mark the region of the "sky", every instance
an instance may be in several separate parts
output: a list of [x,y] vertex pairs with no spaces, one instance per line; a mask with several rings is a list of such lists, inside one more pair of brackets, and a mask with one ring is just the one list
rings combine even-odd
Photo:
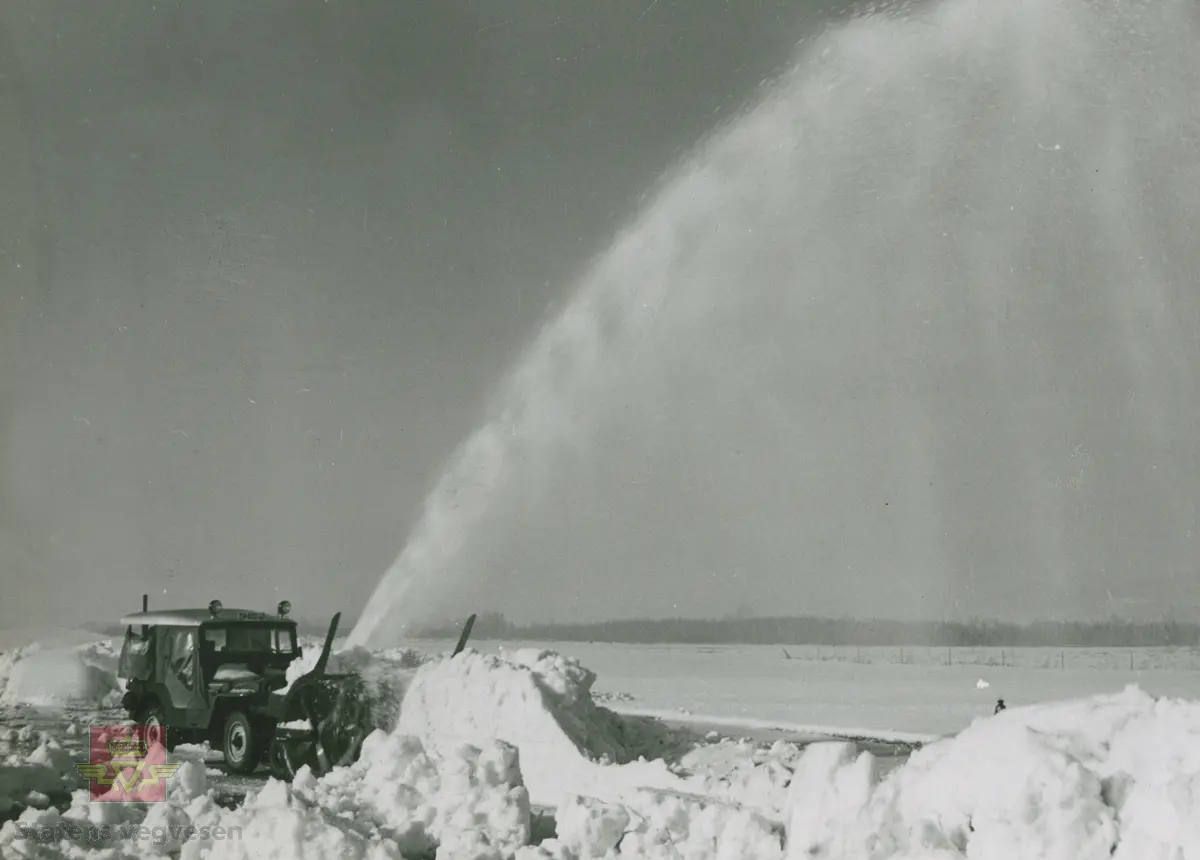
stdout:
[[[111,2],[80,7],[53,0],[13,0],[0,15],[0,306],[0,627],[112,620],[150,592],[152,605],[270,605],[286,596],[303,618],[359,612],[420,521],[425,500],[463,441],[485,420],[509,372],[624,228],[682,209],[679,193],[654,216],[664,174],[791,63],[799,42],[831,18],[827,3],[706,0],[511,2]],[[1080,221],[1040,253],[1029,223],[1054,236],[1064,212],[1036,189],[1011,192],[1024,217],[978,227],[1005,236],[951,260],[930,252],[920,218],[954,221],[944,207],[851,209],[811,166],[806,188],[779,197],[764,183],[746,200],[713,194],[725,232],[760,225],[763,239],[719,239],[697,228],[683,239],[698,242],[666,280],[727,279],[676,295],[648,344],[602,359],[603,379],[583,379],[562,397],[590,416],[571,453],[516,472],[461,554],[463,581],[440,612],[501,611],[526,619],[766,612],[946,617],[1155,616],[1193,609],[1195,448],[1194,315],[1182,226],[1133,231],[1131,253],[1154,249],[1170,288],[1149,297],[1121,293],[1085,230],[1087,203],[1069,209]],[[1110,134],[1110,203],[1174,184],[1179,212],[1192,215],[1195,175],[1171,172],[1185,155],[1174,125],[1135,148],[1124,136],[1152,126],[1143,92],[1119,87],[1111,105],[1046,114],[1009,143],[1033,154],[1002,158],[1008,190],[1019,167],[1098,195],[1087,158],[1056,168],[1039,149],[1061,130],[1084,150],[1097,130]],[[787,135],[733,151],[732,183],[804,138],[832,143],[814,162],[860,178],[911,124],[897,105],[953,125],[956,76],[919,99],[906,90],[788,117]],[[971,328],[992,294],[931,293],[933,329],[918,343],[880,316],[924,326],[930,313],[877,301],[895,264],[861,250],[902,245],[905,277],[947,276],[1016,248],[1037,271],[1002,309],[1004,345],[980,352],[992,317]],[[855,73],[915,81],[979,32],[951,15],[934,31],[876,29],[844,47],[861,65],[801,92],[819,106],[824,93],[872,92]],[[986,209],[1004,192],[955,170],[964,159],[920,138],[923,176],[949,165],[948,188]],[[1187,74],[1171,78],[1161,62],[1142,72],[1185,124]],[[854,286],[833,293],[812,277],[794,290],[796,266]],[[906,376],[873,337],[925,369]],[[980,51],[1007,70],[1007,42]],[[1026,36],[1058,21],[1032,19],[1013,29]],[[1129,81],[1123,57],[1101,67]],[[966,131],[946,138],[968,153]],[[1094,292],[1070,269],[1096,275]],[[1109,222],[1104,239],[1130,233]],[[1075,83],[1079,70],[1050,70]]]
[[590,257],[602,249],[658,173],[783,63],[818,12],[799,3],[642,2],[311,2],[115,2],[89,5],[17,0],[0,9],[1,226],[0,573],[6,586],[0,625],[111,613],[135,605],[144,590],[162,600],[259,604],[286,595],[300,611],[320,617],[336,606],[354,615],[403,544],[426,493],[461,437],[478,421],[490,389]]

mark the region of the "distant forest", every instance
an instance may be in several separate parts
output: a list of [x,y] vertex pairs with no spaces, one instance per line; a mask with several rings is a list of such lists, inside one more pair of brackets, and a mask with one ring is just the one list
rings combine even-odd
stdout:
[[[1151,623],[1114,620],[1083,622],[1041,621],[1023,625],[984,619],[962,622],[907,622],[891,620],[864,620],[821,617],[733,617],[718,619],[680,618],[605,621],[593,623],[551,623],[518,625],[498,613],[480,614],[472,631],[471,639],[519,641],[588,641],[645,644],[738,644],[852,646],[1037,647],[1171,647],[1200,645],[1200,624],[1167,621]],[[461,630],[462,620],[432,625],[421,630],[415,638],[456,639]]]

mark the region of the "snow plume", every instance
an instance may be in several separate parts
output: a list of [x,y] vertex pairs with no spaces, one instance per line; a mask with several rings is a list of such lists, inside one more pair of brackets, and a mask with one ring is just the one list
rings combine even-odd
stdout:
[[1194,428],[1200,416],[1193,369],[1200,361],[1197,315],[1200,101],[1195,3],[1184,0],[952,0],[903,4],[837,26],[806,45],[793,71],[765,90],[762,100],[695,149],[579,281],[561,314],[544,326],[500,387],[489,415],[453,456],[350,637],[353,643],[378,646],[482,593],[525,607],[551,575],[570,577],[569,595],[536,594],[542,613],[616,614],[635,604],[704,612],[754,593],[778,596],[781,581],[817,584],[788,594],[819,615],[967,615],[1035,593],[1026,609],[1102,613],[1105,588],[1129,577],[1175,595],[1178,571],[1194,567],[1192,496],[1200,473]]

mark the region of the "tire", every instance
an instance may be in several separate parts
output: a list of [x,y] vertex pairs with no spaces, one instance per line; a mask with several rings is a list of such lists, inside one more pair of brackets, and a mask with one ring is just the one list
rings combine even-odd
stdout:
[[313,742],[305,740],[281,739],[277,738],[271,743],[269,759],[271,775],[277,779],[291,783],[301,766],[308,765],[316,774],[319,769],[319,764],[315,754]]
[[152,742],[156,736],[161,739],[167,751],[173,751],[175,743],[165,721],[165,709],[156,701],[151,700],[141,709],[137,723],[146,727],[146,742]]
[[253,772],[259,764],[266,738],[261,726],[250,719],[248,715],[241,711],[232,711],[226,719],[222,735],[224,761],[229,772],[236,774],[248,774]]

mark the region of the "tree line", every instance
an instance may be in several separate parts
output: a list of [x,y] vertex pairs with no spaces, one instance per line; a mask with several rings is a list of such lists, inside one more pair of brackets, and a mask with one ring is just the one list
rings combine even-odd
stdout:
[[[514,623],[498,612],[478,615],[471,639],[543,641],[593,641],[638,644],[741,644],[855,646],[1032,647],[1182,647],[1200,645],[1200,625],[1173,621],[1142,622],[1114,619],[1095,621],[1038,621],[1022,624],[983,619],[960,622],[920,622],[879,619],[856,619],[809,616],[763,617],[627,619],[585,623]],[[461,630],[461,620],[429,625],[418,631],[416,638],[455,639]]]

